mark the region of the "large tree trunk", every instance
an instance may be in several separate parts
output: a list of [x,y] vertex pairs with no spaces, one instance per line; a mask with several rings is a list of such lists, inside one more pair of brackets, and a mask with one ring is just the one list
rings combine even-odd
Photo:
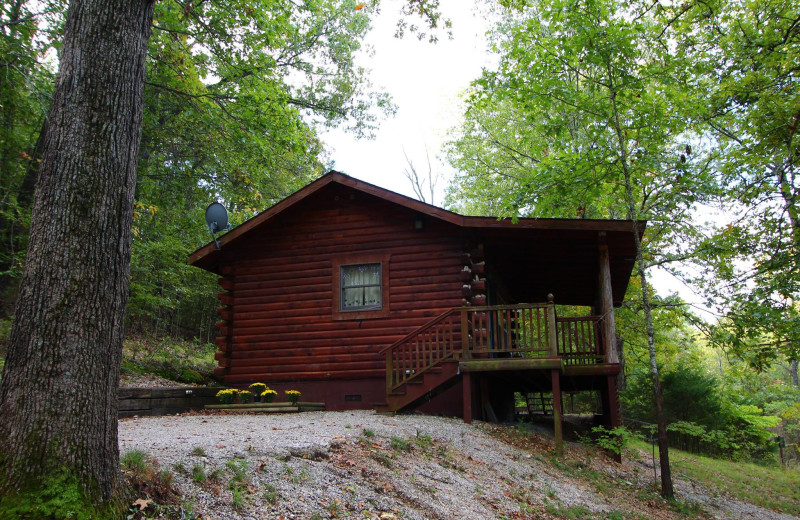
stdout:
[[117,399],[124,317],[129,281],[131,227],[137,159],[140,141],[146,49],[151,27],[154,0],[73,0],[68,9],[60,69],[51,105],[35,197],[28,251],[0,389],[0,497],[20,496],[54,489],[53,478],[65,479],[80,488],[91,503],[98,504],[115,496],[119,479],[119,460],[117,430]]

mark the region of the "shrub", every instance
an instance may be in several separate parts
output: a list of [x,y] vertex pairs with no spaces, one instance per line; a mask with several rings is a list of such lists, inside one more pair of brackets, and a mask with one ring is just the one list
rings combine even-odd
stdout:
[[273,402],[277,394],[278,393],[274,390],[268,388],[262,392],[261,395],[263,402],[268,403]]
[[238,393],[238,398],[240,403],[244,404],[249,403],[251,399],[253,394],[250,391],[246,390],[240,390]]

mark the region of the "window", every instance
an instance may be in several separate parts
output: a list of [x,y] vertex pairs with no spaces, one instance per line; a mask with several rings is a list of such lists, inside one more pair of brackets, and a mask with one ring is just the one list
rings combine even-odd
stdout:
[[381,263],[376,263],[340,265],[340,311],[380,310],[382,306],[382,272]]
[[333,294],[332,309],[333,319],[340,320],[357,320],[387,317],[389,313],[389,265],[390,255],[380,254],[368,254],[366,255],[349,255],[334,259],[332,263],[332,288]]

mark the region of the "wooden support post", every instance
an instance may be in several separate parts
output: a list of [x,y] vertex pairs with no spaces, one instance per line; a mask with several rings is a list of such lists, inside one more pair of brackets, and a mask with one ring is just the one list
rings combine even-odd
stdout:
[[556,315],[555,310],[554,297],[552,294],[548,294],[547,299],[548,299],[547,304],[548,342],[549,355],[552,357],[558,356]]
[[470,359],[471,347],[469,337],[468,312],[466,309],[461,309],[461,357],[464,359]]
[[605,232],[600,232],[598,237],[599,261],[600,314],[603,318],[602,323],[602,327],[603,345],[605,349],[604,358],[604,363],[618,363],[619,360],[616,349],[616,333],[610,270],[609,254]]
[[[609,422],[612,429],[622,425],[622,421],[616,378],[615,376],[607,376],[607,394],[606,405],[609,408],[608,413]],[[613,457],[616,462],[621,463],[622,461],[621,453],[614,453]]]
[[470,372],[462,372],[462,394],[463,418],[464,422],[468,424],[472,422],[472,393],[471,376]]
[[553,402],[554,433],[556,448],[556,455],[560,457],[563,453],[563,435],[562,412],[560,377],[560,370],[552,370],[551,373],[552,384]]

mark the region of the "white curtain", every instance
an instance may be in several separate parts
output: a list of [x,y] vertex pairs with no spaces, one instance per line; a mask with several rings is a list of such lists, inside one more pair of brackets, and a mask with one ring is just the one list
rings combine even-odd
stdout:
[[372,263],[370,264],[358,264],[341,266],[341,295],[342,309],[369,308],[380,308],[382,303],[381,298],[381,263]]

